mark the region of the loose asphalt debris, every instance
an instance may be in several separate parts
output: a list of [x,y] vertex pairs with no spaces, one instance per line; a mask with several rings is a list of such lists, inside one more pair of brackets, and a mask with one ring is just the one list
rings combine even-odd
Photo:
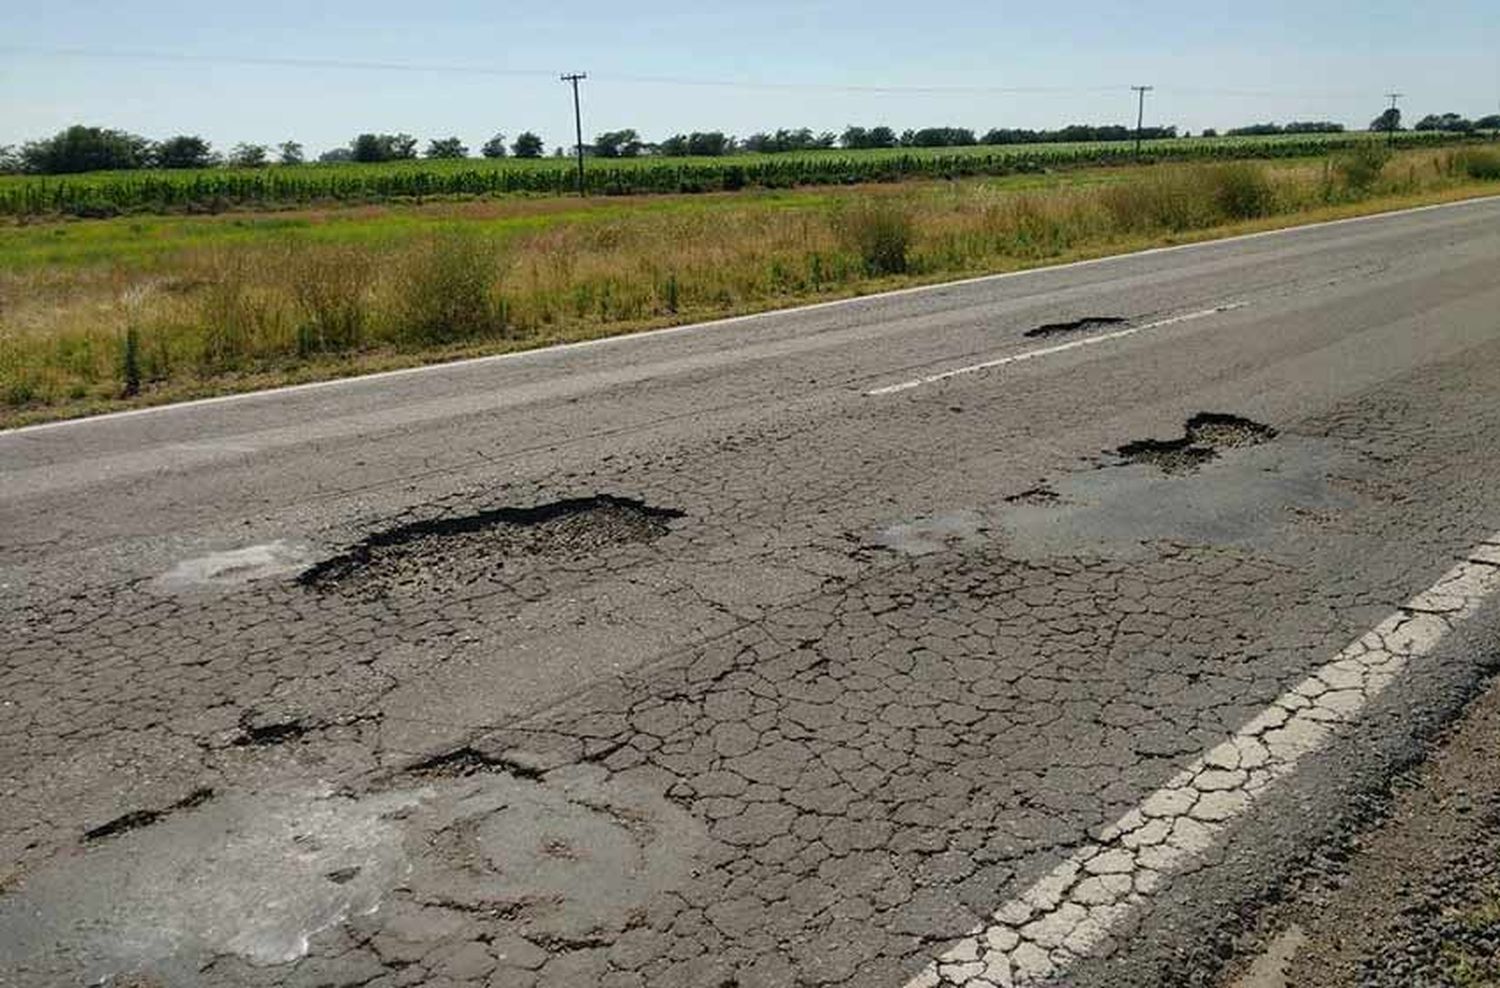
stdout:
[[1169,440],[1150,439],[1136,440],[1118,447],[1116,453],[1128,464],[1152,464],[1168,474],[1188,473],[1217,457],[1221,449],[1249,447],[1268,441],[1278,434],[1274,428],[1237,415],[1221,413],[1201,412],[1186,421],[1184,436]]

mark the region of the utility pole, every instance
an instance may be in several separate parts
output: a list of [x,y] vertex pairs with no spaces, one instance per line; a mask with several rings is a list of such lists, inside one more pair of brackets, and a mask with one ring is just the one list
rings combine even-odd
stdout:
[[577,189],[580,196],[585,196],[584,149],[582,139],[580,99],[578,82],[587,78],[586,73],[563,74],[560,80],[571,84],[575,111],[575,125],[577,165]]
[[1405,94],[1397,93],[1387,93],[1387,97],[1391,102],[1391,110],[1396,112],[1391,113],[1387,128],[1388,146],[1394,146],[1394,136],[1398,123],[1398,119],[1397,102]]
[[1138,117],[1136,130],[1135,153],[1136,158],[1139,159],[1141,154],[1141,146],[1144,111],[1144,98],[1146,93],[1153,90],[1155,86],[1143,85],[1137,85],[1130,88],[1138,93]]

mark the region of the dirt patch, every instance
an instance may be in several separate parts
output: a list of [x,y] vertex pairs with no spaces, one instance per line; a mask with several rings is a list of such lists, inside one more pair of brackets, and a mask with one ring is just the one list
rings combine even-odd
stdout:
[[604,495],[562,500],[528,508],[499,508],[462,516],[416,522],[380,532],[301,573],[297,582],[313,590],[380,594],[394,590],[471,583],[502,570],[510,562],[529,557],[578,557],[619,545],[651,542],[670,531],[669,522],[683,515],[679,511],[650,507],[638,501]]
[[1257,445],[1268,441],[1278,434],[1274,428],[1237,415],[1202,412],[1186,421],[1184,437],[1169,440],[1149,439],[1137,440],[1118,447],[1117,455],[1128,464],[1143,463],[1153,465],[1169,474],[1187,473],[1214,459],[1221,449],[1240,448]]
[[1084,332],[1098,329],[1118,327],[1128,324],[1127,318],[1115,316],[1090,316],[1071,321],[1043,324],[1027,331],[1023,335],[1029,338],[1040,338]]
[[[1352,856],[1333,861],[1330,873],[1314,881],[1266,923],[1284,929],[1298,928],[1304,934],[1281,964],[1284,970],[1274,988],[1495,988],[1500,985],[1500,761],[1493,756],[1500,744],[1500,687],[1492,686],[1452,729],[1431,760],[1411,775],[1398,780],[1388,816],[1379,827],[1355,837]],[[1235,988],[1260,983],[1229,980]]]

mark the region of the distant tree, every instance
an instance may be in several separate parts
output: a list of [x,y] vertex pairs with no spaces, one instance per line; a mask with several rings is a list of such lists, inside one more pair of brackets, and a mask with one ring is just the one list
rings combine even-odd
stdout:
[[676,134],[663,139],[657,146],[657,153],[662,156],[675,157],[680,157],[688,155],[688,137],[683,134]]
[[1213,138],[1219,136],[1217,130],[1213,128],[1205,128],[1202,132],[1200,136],[1206,138]]
[[512,146],[512,153],[519,158],[541,158],[544,152],[544,142],[538,135],[532,132],[526,131],[518,135]]
[[371,133],[364,133],[357,136],[351,143],[350,148],[352,160],[363,163],[370,163],[388,160],[389,156],[387,143],[382,140],[382,135]]
[[909,140],[904,134],[902,143],[912,147],[946,147],[974,145],[978,143],[973,131],[966,128],[944,127],[932,127],[909,132]]
[[145,138],[122,131],[79,125],[74,125],[52,137],[24,144],[19,152],[22,171],[44,174],[75,173],[98,170],[136,169],[150,163],[150,142]]
[[481,153],[483,157],[493,159],[507,156],[506,134],[497,132],[481,146]]
[[353,160],[360,162],[378,162],[413,159],[417,156],[417,139],[406,133],[390,134],[364,133],[357,136],[350,145]]
[[556,146],[553,151],[553,157],[560,158],[564,157],[565,153],[565,149],[561,146]]
[[285,141],[278,145],[279,157],[279,163],[283,165],[297,165],[304,163],[305,157],[303,145],[294,141]]
[[1475,128],[1480,130],[1495,131],[1500,130],[1500,114],[1492,114],[1480,118],[1474,121]]
[[265,166],[268,162],[268,148],[264,145],[245,143],[241,142],[233,147],[227,156],[226,163],[234,167],[255,168]]
[[597,156],[607,158],[634,157],[639,155],[643,147],[638,133],[633,129],[622,129],[624,130],[605,132],[597,135],[593,147],[594,152]]
[[694,156],[721,156],[732,150],[733,140],[720,131],[712,132],[692,132],[687,139],[687,153]]
[[216,162],[209,142],[198,135],[176,135],[156,144],[152,151],[153,163],[158,167],[168,169],[187,169],[208,167]]
[[318,157],[318,161],[324,163],[344,163],[356,161],[353,149],[346,147],[340,147],[323,152]]
[[1340,133],[1345,131],[1345,125],[1330,121],[1292,121],[1283,126],[1283,132],[1287,134],[1332,133]]
[[868,146],[872,148],[891,148],[897,146],[898,138],[893,129],[887,126],[877,126],[870,129],[867,136]]
[[1226,133],[1230,136],[1265,136],[1282,134],[1284,130],[1280,125],[1273,122],[1248,125],[1229,129]]
[[455,136],[446,138],[430,140],[424,156],[430,159],[460,159],[468,157],[469,148],[462,143],[460,138]]
[[13,145],[0,145],[0,173],[15,173],[21,171],[22,165],[21,157]]
[[772,137],[768,134],[761,131],[750,135],[742,140],[741,145],[744,150],[757,153],[763,153],[771,150]]
[[1392,107],[1385,110],[1370,123],[1369,130],[1373,132],[1393,132],[1401,130],[1401,113],[1398,108]]
[[391,159],[407,160],[416,158],[418,142],[416,138],[404,133],[387,136]]
[[868,140],[868,131],[865,127],[851,125],[846,128],[840,137],[840,144],[847,149],[861,149],[869,147]]
[[1424,117],[1414,125],[1414,130],[1421,131],[1434,131],[1464,133],[1472,132],[1475,128],[1475,123],[1455,113],[1450,112],[1439,115],[1429,115]]

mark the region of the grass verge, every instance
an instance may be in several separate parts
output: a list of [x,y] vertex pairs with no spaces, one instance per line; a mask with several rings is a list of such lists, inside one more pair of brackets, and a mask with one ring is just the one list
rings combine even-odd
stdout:
[[488,204],[297,215],[243,222],[230,218],[175,219],[156,226],[122,220],[0,229],[0,427],[555,344],[984,274],[1002,272],[1494,193],[1500,153],[1463,150],[1285,162],[1166,165],[1022,184],[1006,181],[937,182],[891,188],[761,193],[586,205]]

